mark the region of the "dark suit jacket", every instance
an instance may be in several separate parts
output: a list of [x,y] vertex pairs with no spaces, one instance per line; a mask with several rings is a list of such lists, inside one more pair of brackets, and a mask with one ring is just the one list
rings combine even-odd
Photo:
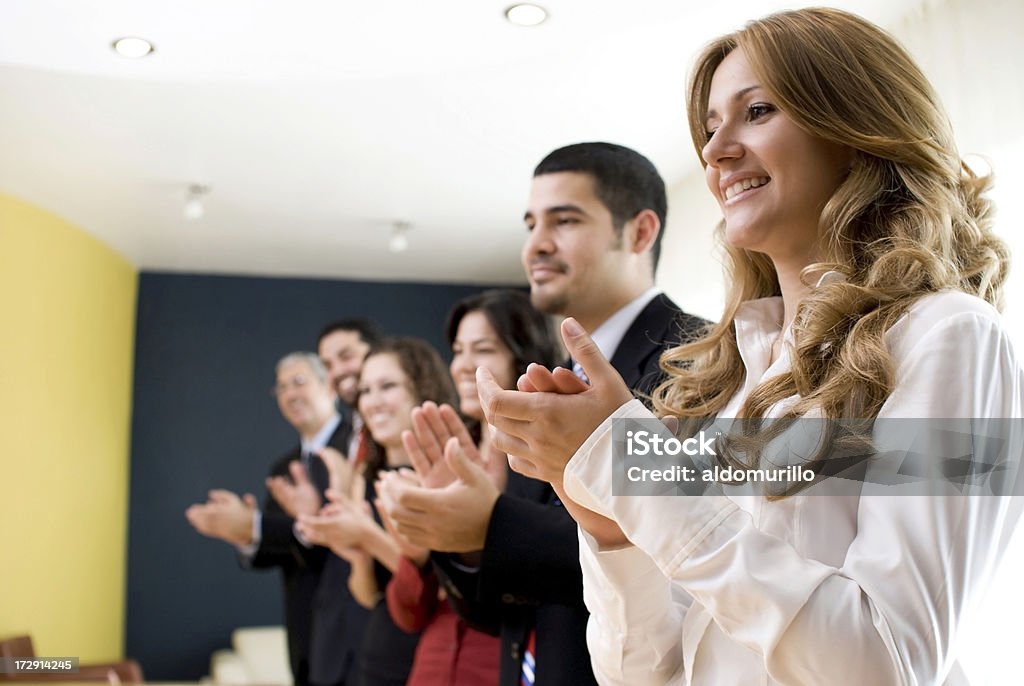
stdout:
[[[296,686],[313,684],[325,686],[344,683],[354,662],[354,654],[360,643],[368,612],[351,597],[347,583],[349,568],[346,562],[321,546],[305,547],[295,537],[293,531],[294,520],[286,514],[275,500],[267,493],[262,506],[261,542],[249,564],[256,568],[278,567],[282,572],[285,618],[291,667]],[[327,443],[343,453],[347,452],[352,425],[344,419]],[[320,459],[310,461],[311,479],[323,495],[328,483],[327,470]],[[289,463],[302,457],[297,446],[274,463],[269,475],[288,475]]]
[[[561,504],[549,484],[513,473],[493,510],[478,572],[468,572],[456,565],[448,555],[434,555],[440,575],[457,610],[482,629],[499,627],[502,640],[501,686],[518,686],[525,643],[531,629],[536,629],[536,686],[573,686],[596,683],[590,665],[585,632],[589,615],[583,603],[576,523]],[[707,322],[683,312],[665,295],[659,295],[642,310],[625,334],[610,362],[634,391],[648,394],[662,376],[658,363],[662,350],[698,336]]]

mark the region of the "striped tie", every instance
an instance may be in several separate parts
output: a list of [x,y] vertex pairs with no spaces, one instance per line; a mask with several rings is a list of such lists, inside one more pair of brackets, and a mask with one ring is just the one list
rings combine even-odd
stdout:
[[534,686],[536,666],[535,660],[536,644],[536,632],[533,628],[529,634],[527,644],[522,663],[520,686]]
[[590,386],[590,381],[584,370],[578,361],[572,360],[572,370],[575,375],[585,383]]

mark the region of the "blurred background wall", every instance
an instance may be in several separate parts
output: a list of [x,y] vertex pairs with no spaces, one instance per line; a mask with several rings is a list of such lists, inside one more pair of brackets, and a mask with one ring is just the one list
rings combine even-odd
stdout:
[[364,316],[376,321],[387,334],[420,336],[448,357],[441,324],[453,302],[481,289],[477,286],[432,284],[383,284],[342,281],[200,276],[144,273],[140,276],[131,450],[130,520],[128,540],[126,654],[142,662],[148,680],[197,679],[207,672],[210,653],[225,644],[233,627],[282,623],[282,594],[277,571],[242,571],[231,546],[198,535],[183,517],[186,506],[205,499],[207,490],[217,487],[264,497],[263,481],[272,462],[297,444],[297,433],[283,420],[271,394],[276,360],[291,351],[315,351],[316,337],[323,325],[341,317]]

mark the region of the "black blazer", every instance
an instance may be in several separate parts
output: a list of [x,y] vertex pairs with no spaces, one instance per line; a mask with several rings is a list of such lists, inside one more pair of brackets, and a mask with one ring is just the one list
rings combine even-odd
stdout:
[[[536,629],[536,686],[573,686],[595,683],[586,642],[586,626],[589,615],[584,606],[576,524],[547,483],[511,473],[505,492],[499,497],[491,517],[478,572],[468,572],[454,564],[450,556],[435,554],[435,560],[450,598],[465,618],[483,629],[499,629],[502,640],[501,686],[518,686],[524,647],[531,629]],[[649,394],[662,375],[658,364],[662,350],[699,336],[707,322],[683,312],[663,293],[652,300],[631,324],[610,362],[634,391]]]
[[[294,521],[268,493],[263,500],[260,544],[249,564],[255,568],[277,567],[281,570],[284,594],[285,621],[291,667],[296,686],[311,684],[326,686],[346,683],[369,613],[351,597],[347,584],[349,564],[321,546],[305,547],[294,537],[293,529]],[[346,454],[352,431],[351,422],[344,418],[328,441],[328,445]],[[327,469],[318,458],[310,462],[311,479],[323,496],[328,484]],[[302,457],[297,446],[274,463],[269,475],[288,475],[289,463]]]

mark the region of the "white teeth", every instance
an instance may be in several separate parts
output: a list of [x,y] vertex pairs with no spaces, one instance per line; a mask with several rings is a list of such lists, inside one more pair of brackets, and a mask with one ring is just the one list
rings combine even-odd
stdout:
[[725,194],[727,201],[743,191],[762,186],[766,184],[770,181],[770,177],[758,177],[754,178],[750,178],[739,181],[727,188]]

